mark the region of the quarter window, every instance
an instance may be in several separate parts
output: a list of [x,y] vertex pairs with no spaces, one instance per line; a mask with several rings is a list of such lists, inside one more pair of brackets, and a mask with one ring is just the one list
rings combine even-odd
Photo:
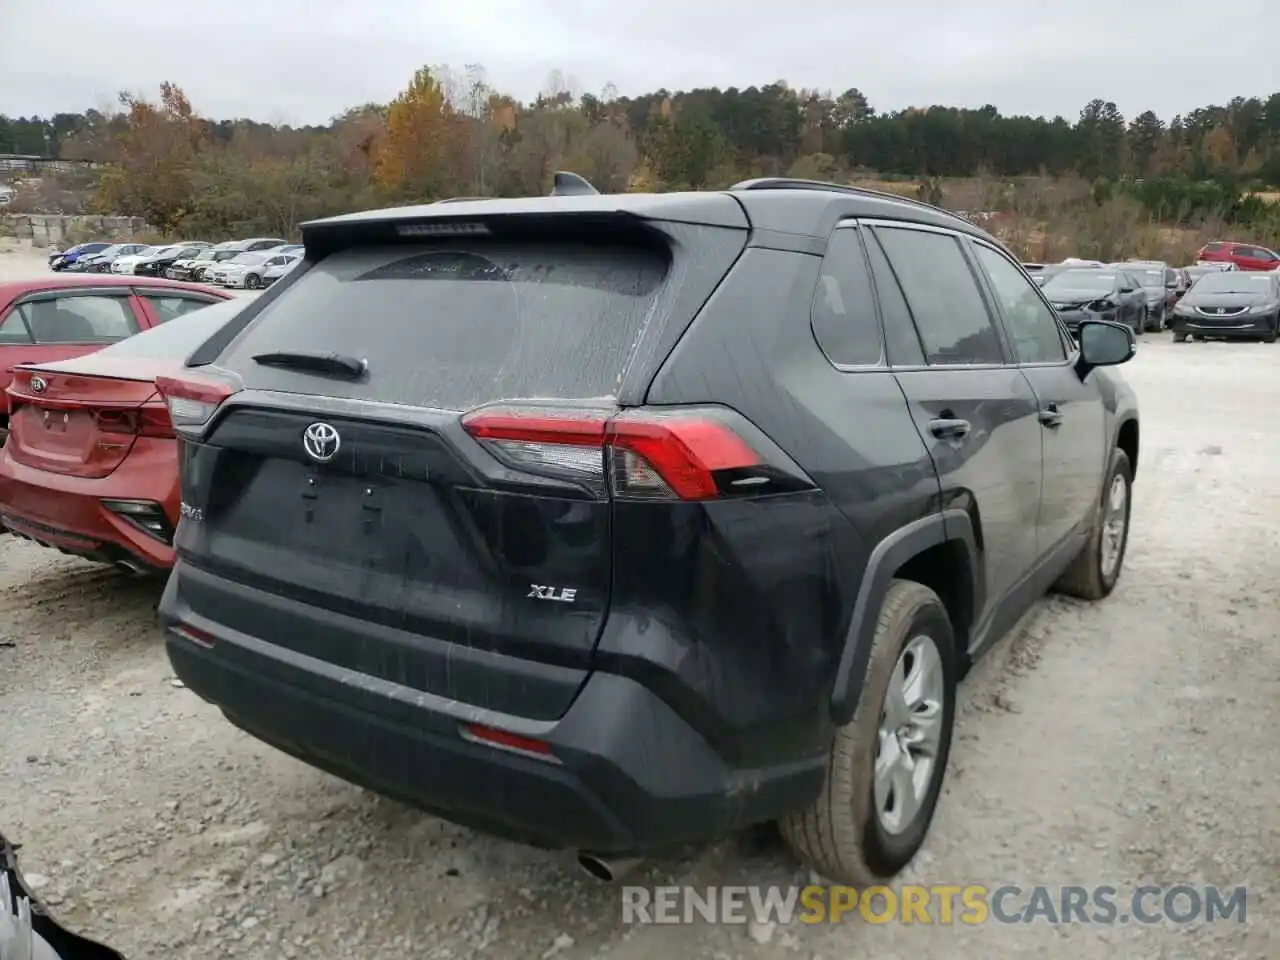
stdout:
[[0,343],[15,344],[32,343],[31,339],[25,324],[20,310],[16,309],[10,312],[0,325]]
[[812,308],[812,323],[815,339],[830,361],[839,365],[877,365],[883,357],[883,345],[876,308],[860,237],[856,229],[839,229],[833,234],[823,261]]
[[954,236],[922,230],[888,227],[876,231],[899,282],[920,334],[927,361],[930,365],[959,365],[1003,363],[1003,354],[998,335],[971,269],[958,240]]
[[1022,363],[1051,363],[1064,361],[1066,357],[1057,320],[1038,294],[1037,289],[1004,256],[983,244],[974,244],[978,259],[990,280],[1018,361]]

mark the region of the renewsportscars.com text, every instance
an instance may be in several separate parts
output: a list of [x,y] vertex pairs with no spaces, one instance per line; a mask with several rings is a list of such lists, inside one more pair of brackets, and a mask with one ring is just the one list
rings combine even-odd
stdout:
[[1128,890],[1105,886],[940,885],[875,886],[861,890],[846,886],[778,887],[774,886],[656,887],[627,886],[622,888],[622,920],[629,924],[747,923],[810,924],[837,923],[858,918],[868,923],[937,924],[1130,924],[1246,922],[1247,892],[1245,887],[1141,886]]

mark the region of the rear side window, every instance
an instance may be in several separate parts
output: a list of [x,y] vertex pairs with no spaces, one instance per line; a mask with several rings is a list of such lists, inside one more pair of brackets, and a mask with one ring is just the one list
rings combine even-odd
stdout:
[[883,345],[873,292],[859,234],[855,229],[839,229],[833,234],[824,257],[812,307],[812,324],[815,338],[830,361],[838,365],[861,366],[880,364],[883,354]]
[[953,365],[1003,363],[1003,356],[998,335],[969,265],[957,239],[949,235],[914,229],[894,228],[877,228],[876,232],[898,279],[919,331],[928,363],[932,365]]
[[1222,251],[1225,246],[1221,243],[1215,243],[1208,243],[1203,249],[1203,252],[1212,253],[1217,253]]
[[[628,362],[656,306],[669,263],[667,250],[601,241],[590,243],[542,241],[477,241],[348,249],[323,259],[251,322],[217,362],[236,370],[252,388],[361,398],[383,402],[463,410],[492,400],[522,398],[602,398],[616,395]],[[368,361],[367,379],[353,383],[255,363],[252,356],[279,351],[331,352]]]
[[190,297],[154,295],[143,294],[144,299],[148,302],[160,323],[166,323],[174,318],[210,305],[210,301],[203,300]]
[[100,350],[100,355],[130,359],[185,359],[239,313],[250,302],[245,300],[222,301],[212,305],[193,300],[186,301],[202,308],[174,316],[170,321]]

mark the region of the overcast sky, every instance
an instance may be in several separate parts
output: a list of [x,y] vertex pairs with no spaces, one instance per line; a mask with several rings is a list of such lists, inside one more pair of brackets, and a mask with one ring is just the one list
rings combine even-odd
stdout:
[[784,0],[373,0],[216,0],[209,2],[82,0],[0,0],[0,114],[28,115],[106,107],[121,88],[152,93],[163,79],[179,83],[200,113],[214,118],[247,117],[277,123],[323,123],[348,105],[391,99],[421,64],[483,64],[494,87],[531,100],[556,68],[575,81],[578,91],[597,92],[610,82],[624,95],[701,86],[751,86],[785,78],[794,87],[860,88],[879,111],[936,103],[975,107],[991,102],[1003,112],[1076,117],[1082,104],[1095,97],[1114,100],[1127,117],[1152,108],[1164,118],[1236,96],[1266,96],[1280,89],[1280,0],[1235,0],[1227,5],[1181,0],[1052,0],[1041,4],[1008,0]]

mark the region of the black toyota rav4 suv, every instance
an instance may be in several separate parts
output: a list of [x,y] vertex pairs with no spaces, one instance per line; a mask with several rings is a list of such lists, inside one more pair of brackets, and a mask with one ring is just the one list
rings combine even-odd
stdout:
[[1139,438],[1136,402],[1123,380],[1102,369],[1133,356],[1133,333],[1119,324],[1085,322],[1075,342],[1019,263],[985,232],[939,209],[897,197],[807,181],[754,180],[717,192],[479,200],[361,213],[306,224],[304,262],[193,354],[182,376],[158,382],[183,443],[178,556],[159,611],[176,675],[245,731],[320,768],[458,822],[541,846],[576,849],[589,869],[773,819],[800,855],[827,877],[858,883],[895,874],[921,846],[938,798],[950,745],[958,677],[1051,586],[1090,600],[1107,596],[1122,569]]

